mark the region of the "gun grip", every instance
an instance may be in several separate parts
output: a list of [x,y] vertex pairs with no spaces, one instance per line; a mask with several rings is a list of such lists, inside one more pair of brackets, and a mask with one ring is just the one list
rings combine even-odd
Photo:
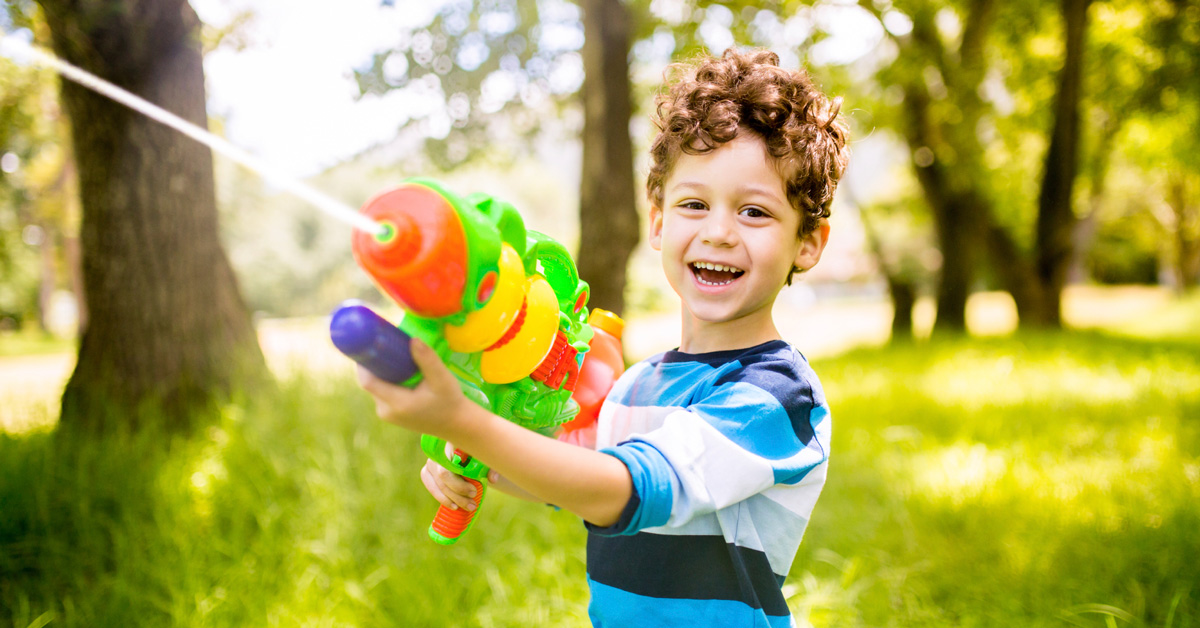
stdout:
[[436,515],[429,528],[429,535],[432,540],[443,545],[452,545],[470,528],[483,500],[485,488],[482,482],[470,478],[466,480],[476,487],[476,493],[474,498],[475,510],[457,509],[451,509],[444,505],[440,506]]

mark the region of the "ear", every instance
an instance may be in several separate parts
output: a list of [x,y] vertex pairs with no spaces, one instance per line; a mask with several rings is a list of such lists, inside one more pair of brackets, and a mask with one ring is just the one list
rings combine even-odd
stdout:
[[663,219],[663,212],[661,208],[652,204],[649,217],[650,221],[649,243],[654,250],[661,252]]
[[809,270],[818,263],[829,238],[830,226],[827,219],[822,219],[816,229],[801,239],[799,248],[793,265],[803,271]]

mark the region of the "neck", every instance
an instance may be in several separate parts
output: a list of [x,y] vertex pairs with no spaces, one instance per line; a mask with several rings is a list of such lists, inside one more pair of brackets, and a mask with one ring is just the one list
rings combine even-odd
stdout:
[[682,335],[679,350],[686,353],[700,353],[752,347],[781,337],[775,326],[769,308],[755,315],[729,321],[713,322],[703,321],[696,318],[685,308],[682,313]]

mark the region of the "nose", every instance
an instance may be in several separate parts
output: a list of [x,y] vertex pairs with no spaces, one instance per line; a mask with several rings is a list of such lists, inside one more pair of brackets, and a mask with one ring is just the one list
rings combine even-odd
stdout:
[[732,246],[736,241],[736,231],[733,224],[735,217],[731,213],[712,209],[707,214],[701,227],[700,236],[703,243],[711,246],[722,247]]

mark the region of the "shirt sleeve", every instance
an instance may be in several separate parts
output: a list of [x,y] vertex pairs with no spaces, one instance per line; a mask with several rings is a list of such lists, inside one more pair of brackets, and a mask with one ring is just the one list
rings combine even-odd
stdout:
[[630,471],[635,495],[620,520],[612,528],[592,530],[606,534],[633,534],[645,528],[682,526],[697,516],[727,507],[778,484],[795,484],[828,458],[829,413],[822,396],[785,364],[764,363],[749,365],[719,379],[698,402],[668,414],[659,428],[600,451],[618,458]]

